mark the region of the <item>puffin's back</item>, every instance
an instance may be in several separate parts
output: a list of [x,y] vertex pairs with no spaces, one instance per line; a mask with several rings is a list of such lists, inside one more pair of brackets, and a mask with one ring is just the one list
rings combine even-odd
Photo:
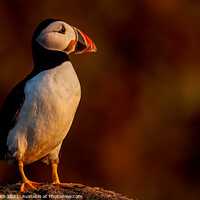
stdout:
[[23,89],[25,84],[25,80],[24,80],[15,87],[9,94],[3,104],[0,113],[0,160],[4,159],[5,154],[7,150],[7,137],[10,130],[12,129],[16,122],[16,118],[19,112],[24,101],[24,91]]

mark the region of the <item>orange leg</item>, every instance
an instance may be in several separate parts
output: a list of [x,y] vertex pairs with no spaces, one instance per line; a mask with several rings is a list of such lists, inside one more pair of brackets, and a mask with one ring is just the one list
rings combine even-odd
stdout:
[[60,182],[57,171],[58,165],[55,163],[54,162],[51,166],[52,170],[52,179],[53,183],[51,184],[57,185],[61,187],[73,188],[74,187],[84,187],[86,186],[82,184],[70,183],[60,183]]
[[41,185],[42,185],[41,183],[33,182],[27,179],[27,178],[24,172],[23,167],[23,162],[21,161],[19,161],[18,165],[20,173],[21,173],[22,179],[22,183],[20,191],[23,192],[31,192],[35,190],[39,190]]

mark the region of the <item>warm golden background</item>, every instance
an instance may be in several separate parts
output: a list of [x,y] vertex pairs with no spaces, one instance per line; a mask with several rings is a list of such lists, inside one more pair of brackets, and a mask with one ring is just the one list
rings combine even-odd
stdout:
[[[109,0],[86,0],[82,1],[52,0],[17,1],[0,0],[0,102],[1,106],[6,96],[13,87],[29,73],[33,67],[31,51],[31,37],[36,27],[43,19],[50,18],[62,19],[70,24],[75,26],[90,36],[98,48],[98,54],[69,55],[79,77],[82,87],[82,99],[72,127],[62,147],[59,171],[61,181],[84,183],[93,186],[99,186],[141,200],[177,200],[200,199],[200,2],[196,0]],[[25,167],[26,175],[32,180],[44,182],[51,180],[49,167],[38,162]],[[18,182],[20,177],[17,167],[9,166],[5,162],[0,162],[0,184],[3,185]]]

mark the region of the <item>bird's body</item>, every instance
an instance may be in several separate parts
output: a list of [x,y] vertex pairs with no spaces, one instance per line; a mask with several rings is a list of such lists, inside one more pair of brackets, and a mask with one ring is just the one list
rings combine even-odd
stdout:
[[23,170],[23,165],[31,163],[43,158],[43,161],[52,166],[52,176],[53,184],[62,185],[59,180],[57,172],[57,168],[59,161],[59,154],[62,143],[70,128],[77,108],[80,100],[81,92],[80,83],[73,67],[69,59],[68,54],[72,52],[78,53],[91,52],[97,52],[96,47],[89,37],[76,28],[71,26],[60,20],[55,20],[49,19],[42,22],[37,28],[32,37],[32,48],[34,64],[34,68],[32,72],[10,92],[3,105],[0,114],[0,159],[4,159],[10,164],[18,164],[23,183],[21,187],[21,191],[28,191],[38,189],[41,184],[32,182],[27,179]]
[[[56,154],[55,158],[58,157],[59,148],[63,140],[68,132],[75,114],[80,98],[80,85],[76,74],[70,61],[67,61],[52,69],[46,70],[41,72],[26,82],[24,89],[25,99],[20,111],[17,117],[15,127],[9,131],[7,143],[9,154],[14,155],[10,162],[16,157],[22,161],[25,164],[31,163],[40,159],[48,155],[52,157]],[[58,153],[56,150],[57,147]]]

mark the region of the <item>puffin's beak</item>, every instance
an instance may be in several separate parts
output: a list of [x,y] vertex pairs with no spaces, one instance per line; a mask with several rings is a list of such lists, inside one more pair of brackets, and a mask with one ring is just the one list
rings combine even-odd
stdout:
[[76,54],[80,54],[86,52],[97,52],[97,50],[96,46],[93,42],[88,36],[78,29],[74,27],[73,28],[76,34],[76,43],[75,52]]

